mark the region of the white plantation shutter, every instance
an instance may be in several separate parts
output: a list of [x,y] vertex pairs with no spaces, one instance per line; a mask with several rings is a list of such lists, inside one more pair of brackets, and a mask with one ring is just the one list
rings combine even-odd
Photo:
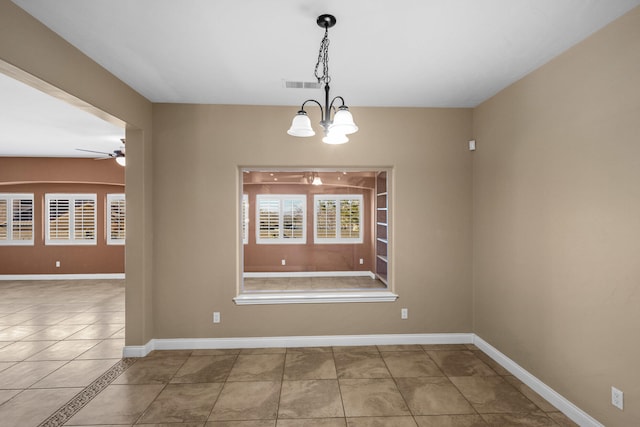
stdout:
[[125,244],[126,230],[125,220],[126,218],[126,211],[125,194],[107,194],[107,244],[112,245]]
[[299,244],[306,243],[306,230],[305,226],[306,218],[306,196],[302,195],[256,195],[256,243],[261,244]]
[[34,235],[33,228],[34,224],[33,217],[33,207],[34,203],[33,194],[12,194],[0,194],[0,245],[33,245],[34,241]]
[[66,245],[96,244],[96,226],[97,222],[96,217],[96,194],[45,194],[46,214],[46,232],[45,243],[53,245],[57,244]]
[[363,215],[362,211],[363,195],[314,195],[314,242],[320,244],[346,244],[363,243],[363,238],[362,227]]

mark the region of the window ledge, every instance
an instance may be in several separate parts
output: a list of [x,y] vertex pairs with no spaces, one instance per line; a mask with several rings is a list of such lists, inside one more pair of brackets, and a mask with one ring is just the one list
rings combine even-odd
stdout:
[[289,293],[281,292],[259,293],[244,293],[237,296],[232,300],[238,305],[277,304],[327,303],[379,302],[394,302],[399,296],[389,291],[342,291],[340,292],[305,292]]

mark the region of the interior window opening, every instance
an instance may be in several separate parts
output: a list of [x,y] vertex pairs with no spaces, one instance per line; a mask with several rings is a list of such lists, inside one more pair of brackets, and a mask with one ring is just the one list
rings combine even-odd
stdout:
[[389,187],[390,169],[371,169],[365,170],[240,168],[241,184],[239,199],[239,240],[242,252],[240,294],[287,293],[331,293],[353,291],[365,293],[391,290],[389,273],[390,247],[390,201]]

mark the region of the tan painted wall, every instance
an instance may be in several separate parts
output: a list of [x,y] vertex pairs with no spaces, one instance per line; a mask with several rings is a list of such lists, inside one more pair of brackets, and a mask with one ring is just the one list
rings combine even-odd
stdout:
[[[476,333],[606,426],[640,426],[640,341],[640,151],[640,7],[636,9],[478,107],[474,113],[474,132],[478,146],[473,158],[474,266],[474,328]],[[610,405],[611,385],[625,392],[625,412]]]
[[[224,106],[155,104],[154,109],[154,312],[155,338],[271,336],[345,334],[471,332],[471,280],[470,153],[466,146],[471,134],[471,109],[420,109],[354,108],[353,113],[361,130],[344,147],[321,144],[319,137],[300,139],[288,136],[286,131],[295,112],[295,107]],[[235,296],[239,267],[238,219],[239,166],[394,167],[395,257],[395,289],[401,298],[395,303],[374,303],[317,305],[237,306],[231,300]],[[222,312],[222,324],[211,324],[213,310]],[[409,307],[410,320],[400,320],[400,307]]]
[[[32,193],[34,197],[34,244],[27,246],[0,245],[0,274],[80,274],[103,273],[124,273],[124,245],[106,245],[106,194],[124,193],[124,169],[113,161],[96,161],[90,159],[36,158],[18,158],[0,157],[0,193]],[[45,215],[44,198],[46,193],[89,193],[97,195],[97,245],[45,245],[44,219]],[[61,263],[59,269],[54,265],[57,260]]]
[[126,122],[127,156],[126,179],[128,234],[126,252],[126,345],[141,345],[153,338],[152,307],[152,236],[153,218],[151,209],[153,188],[152,182],[151,145],[151,103],[40,23],[9,0],[0,0],[0,71],[36,86],[45,91],[114,122]]

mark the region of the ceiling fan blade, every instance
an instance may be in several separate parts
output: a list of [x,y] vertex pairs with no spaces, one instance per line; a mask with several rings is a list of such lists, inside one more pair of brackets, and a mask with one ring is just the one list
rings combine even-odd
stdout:
[[76,148],[77,151],[80,151],[92,153],[103,154],[108,156],[111,157],[112,155],[111,153],[98,151],[82,149]]

